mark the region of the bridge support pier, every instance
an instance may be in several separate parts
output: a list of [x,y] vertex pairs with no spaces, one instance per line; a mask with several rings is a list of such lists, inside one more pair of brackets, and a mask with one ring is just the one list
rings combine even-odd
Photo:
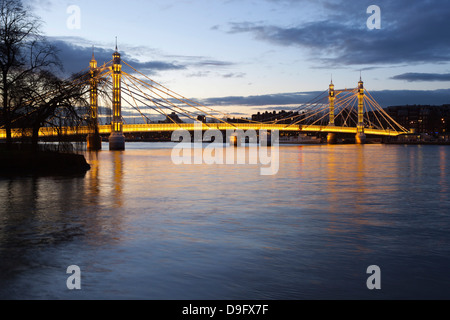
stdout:
[[337,142],[337,137],[336,133],[328,133],[327,138],[327,143],[330,144],[336,144]]
[[241,146],[241,142],[240,137],[238,134],[234,134],[230,136],[230,146],[236,147],[240,147]]
[[96,133],[98,134],[93,133],[95,134],[89,134],[87,137],[87,150],[92,151],[98,151],[102,149],[102,140],[100,134]]
[[110,135],[109,140],[109,147],[110,151],[121,151],[125,150],[125,138],[123,134],[119,132],[114,132]]
[[364,132],[358,132],[355,137],[355,140],[356,144],[365,144],[366,140],[366,136]]

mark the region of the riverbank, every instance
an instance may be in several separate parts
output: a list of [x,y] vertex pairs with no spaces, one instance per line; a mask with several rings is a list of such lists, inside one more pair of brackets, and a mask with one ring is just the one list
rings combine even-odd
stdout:
[[35,152],[19,150],[6,150],[0,147],[0,175],[3,176],[36,174],[41,175],[60,175],[83,174],[90,170],[90,166],[83,155],[71,153],[62,153],[50,151],[45,151]]
[[450,144],[450,142],[444,142],[432,141],[428,142],[424,141],[391,141],[389,142],[385,142],[385,144],[398,145],[445,145],[449,146]]

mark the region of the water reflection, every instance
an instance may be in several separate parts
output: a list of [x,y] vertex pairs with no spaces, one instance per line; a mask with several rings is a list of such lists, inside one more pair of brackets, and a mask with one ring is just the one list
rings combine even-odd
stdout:
[[[84,234],[82,226],[75,220],[80,217],[71,215],[74,202],[79,202],[79,195],[83,195],[82,184],[83,178],[73,178],[68,181],[61,178],[43,178],[31,177],[15,179],[0,180],[0,192],[7,196],[2,198],[2,204],[0,208],[0,262],[0,287],[5,286],[9,288],[8,284],[17,280],[23,275],[30,274],[37,268],[52,265],[53,257],[42,259],[41,253],[48,248],[66,245],[74,241],[79,236]],[[0,298],[9,298],[5,292],[0,289]],[[80,193],[73,193],[78,189]]]
[[447,173],[447,164],[448,166],[447,157],[447,151],[445,147],[440,147],[439,152],[439,159],[440,179],[439,183],[441,190],[441,200],[444,201],[448,199],[448,190],[449,192],[448,185],[448,181],[449,177]]
[[[85,272],[85,288],[77,297],[85,298],[214,299],[241,299],[364,298],[370,295],[364,288],[365,267],[375,262],[389,268],[388,280],[391,288],[401,289],[402,297],[420,296],[420,292],[409,284],[411,277],[418,277],[421,291],[427,292],[449,278],[449,215],[447,147],[423,148],[395,146],[289,146],[280,148],[280,172],[274,176],[261,176],[258,166],[232,165],[174,165],[170,160],[170,149],[157,144],[130,144],[125,152],[99,152],[85,154],[92,169],[84,177],[0,179],[0,191],[4,196],[0,211],[0,298],[46,298],[71,297],[65,289],[65,267],[79,264]],[[404,266],[415,264],[415,269],[405,276]],[[383,290],[383,297],[396,296],[393,291]]]
[[100,171],[99,156],[99,152],[94,151],[86,153],[86,157],[87,161],[91,166],[91,170],[87,173],[86,178],[86,184],[87,194],[89,201],[96,205],[100,199],[101,188],[100,181]]
[[113,198],[115,201],[115,207],[118,208],[122,207],[122,194],[123,172],[123,163],[124,161],[123,156],[123,152],[114,152],[113,165],[114,179],[113,177],[114,189]]
[[[92,169],[85,178],[75,177],[25,177],[14,179],[0,179],[0,191],[3,195],[0,208],[0,277],[0,288],[14,282],[20,294],[9,296],[10,290],[0,291],[0,298],[22,298],[22,286],[26,286],[24,279],[36,272],[35,277],[41,277],[40,273],[49,269],[58,272],[80,259],[72,257],[79,255],[85,243],[94,246],[98,245],[107,246],[121,239],[118,235],[121,230],[121,216],[113,209],[122,207],[122,163],[120,155],[116,155],[115,160],[114,171],[105,175],[102,170],[108,171],[108,164],[104,162],[100,164],[99,154],[91,153],[87,159],[92,165]],[[46,254],[48,250],[58,250],[65,247],[67,251],[60,254]],[[110,184],[114,191],[109,194],[105,194],[105,184]],[[76,243],[75,251],[69,248]],[[107,176],[113,176],[112,182]],[[35,290],[29,290],[31,295]],[[114,201],[114,206],[109,205]]]

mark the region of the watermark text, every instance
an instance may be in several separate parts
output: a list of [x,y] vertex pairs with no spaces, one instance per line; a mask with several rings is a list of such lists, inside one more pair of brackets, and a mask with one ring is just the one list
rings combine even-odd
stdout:
[[223,134],[220,130],[208,129],[203,132],[202,124],[196,124],[192,142],[191,132],[184,130],[177,130],[172,133],[172,141],[178,143],[172,150],[171,158],[173,163],[177,165],[199,165],[203,164],[212,165],[216,164],[219,165],[260,165],[260,171],[261,175],[276,175],[279,170],[279,131],[274,131],[270,133],[264,129],[258,132],[255,130],[226,130],[226,140]]

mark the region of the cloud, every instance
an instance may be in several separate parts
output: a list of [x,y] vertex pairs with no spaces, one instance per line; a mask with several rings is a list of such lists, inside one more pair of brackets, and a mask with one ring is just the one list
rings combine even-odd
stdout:
[[[86,46],[89,42],[81,38],[72,38],[68,37],[63,39],[52,38],[48,38],[49,42],[57,49],[59,57],[63,66],[65,75],[68,75],[79,72],[87,68],[91,59],[93,50],[92,46]],[[126,52],[121,52],[123,60],[137,69],[148,74],[156,73],[156,71],[171,70],[179,70],[187,67],[176,62],[162,61],[155,60],[142,62],[133,58]],[[99,65],[107,62],[112,59],[113,50],[100,47],[95,47],[94,49],[95,57]]]
[[442,89],[438,90],[393,90],[375,91],[370,93],[376,101],[383,107],[393,106],[400,105],[437,105],[450,104],[450,89]]
[[[211,59],[207,57],[197,56],[198,57],[188,56],[174,56],[157,53],[157,50],[144,47],[124,47],[119,50],[123,60],[141,72],[150,75],[169,70],[183,70],[195,67],[195,71],[190,73],[190,76],[207,76],[211,69],[226,68],[234,64],[231,62]],[[92,43],[84,38],[74,37],[49,37],[48,40],[56,49],[63,66],[65,75],[68,76],[74,73],[77,73],[87,68],[92,56]],[[95,57],[99,65],[108,62],[112,59],[113,49],[102,46],[96,46],[94,49]],[[148,57],[150,52],[159,58],[156,60],[142,61],[143,57]],[[207,69],[207,71],[198,71],[199,67],[201,69]],[[236,76],[240,74],[229,74]],[[140,57],[139,61],[136,57]]]
[[226,61],[214,60],[207,59],[201,58],[200,60],[192,64],[196,66],[219,67],[225,67],[233,65],[234,63]]
[[283,93],[262,95],[246,96],[234,96],[211,98],[206,99],[201,102],[207,105],[224,106],[240,105],[241,106],[258,106],[281,105],[300,104],[309,102],[321,94],[320,92],[299,92],[295,93]]
[[[296,108],[292,105],[300,105],[320,101],[327,104],[328,99],[327,92],[321,92],[315,91],[313,92],[303,92],[285,93],[261,95],[247,96],[234,96],[210,98],[199,102],[205,105],[221,107],[234,106],[261,107],[257,109],[271,108],[269,110],[291,110]],[[429,105],[437,105],[450,104],[450,89],[443,89],[441,90],[395,90],[373,91],[370,93],[380,106],[385,107],[399,105],[414,105],[418,104]]]
[[293,46],[307,50],[311,58],[318,63],[324,63],[330,66],[377,64],[425,63],[444,63],[450,61],[450,34],[445,26],[450,19],[450,5],[439,0],[417,1],[401,0],[395,1],[379,0],[377,4],[381,7],[382,26],[380,30],[369,30],[366,25],[366,21],[369,16],[366,12],[367,7],[372,3],[365,1],[356,2],[352,1],[320,1],[320,5],[327,6],[327,17],[318,21],[306,22],[291,26],[286,26],[249,22],[230,23],[228,33],[249,33],[256,39],[272,43],[281,46]]
[[210,75],[211,73],[208,71],[199,71],[191,73],[190,73],[185,76],[189,77],[206,77]]
[[50,10],[54,5],[52,1],[50,0],[23,0],[22,3],[26,6],[28,6],[32,9],[30,10],[34,10],[37,8],[48,10]]
[[241,78],[245,77],[246,74],[244,73],[228,73],[221,76],[224,78]]
[[450,81],[450,73],[443,74],[429,73],[406,73],[398,75],[391,77],[391,79],[398,80],[402,80],[410,82],[417,82],[421,81],[423,82],[444,81]]

